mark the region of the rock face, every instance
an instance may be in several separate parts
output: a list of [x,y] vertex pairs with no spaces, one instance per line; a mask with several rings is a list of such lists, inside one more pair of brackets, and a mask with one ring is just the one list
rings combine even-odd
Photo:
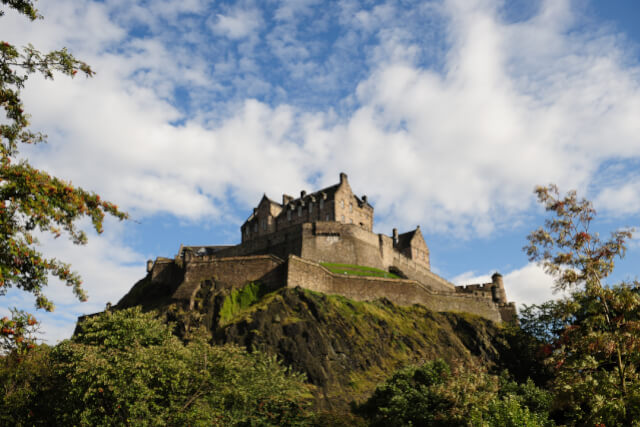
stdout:
[[[359,302],[340,296],[322,294],[300,288],[282,288],[275,290],[259,283],[249,283],[242,288],[227,292],[209,292],[202,295],[193,307],[181,307],[180,303],[156,297],[147,308],[161,311],[171,320],[177,322],[182,333],[198,325],[204,325],[210,330],[215,343],[236,343],[250,350],[258,350],[277,355],[287,365],[306,374],[310,383],[316,386],[316,407],[337,410],[346,409],[352,400],[361,401],[369,396],[377,384],[389,377],[395,370],[408,364],[417,364],[440,357],[452,364],[481,364],[490,368],[501,364],[503,350],[506,345],[502,327],[481,317],[463,313],[435,313],[422,306],[398,306],[385,299],[369,302]],[[144,301],[148,301],[140,283],[115,308],[123,308]]]

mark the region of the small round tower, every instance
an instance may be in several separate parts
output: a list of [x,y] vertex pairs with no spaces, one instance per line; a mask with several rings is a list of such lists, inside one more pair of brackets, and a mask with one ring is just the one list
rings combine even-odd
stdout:
[[506,293],[504,288],[503,279],[502,275],[497,272],[492,275],[492,284],[493,282],[492,291],[492,297],[494,302],[503,304],[507,303]]

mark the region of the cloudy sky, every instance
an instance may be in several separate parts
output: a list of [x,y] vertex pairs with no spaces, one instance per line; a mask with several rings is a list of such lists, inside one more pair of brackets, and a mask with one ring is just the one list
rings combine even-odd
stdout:
[[[376,211],[375,231],[388,234],[395,225],[403,232],[420,224],[431,251],[433,271],[458,284],[480,282],[497,270],[505,276],[508,297],[520,303],[540,302],[551,297],[551,280],[521,252],[529,231],[543,222],[544,214],[533,198],[533,186],[554,182],[563,190],[573,189],[595,201],[599,231],[640,224],[640,7],[635,0],[437,0],[431,1],[311,0],[217,1],[198,0],[39,0],[38,6],[45,19],[33,23],[10,12],[0,19],[0,39],[19,45],[30,43],[44,51],[65,46],[97,71],[95,78],[30,79],[23,95],[34,128],[49,134],[49,144],[23,151],[33,164],[86,189],[94,190],[131,213],[131,222],[108,221],[104,235],[91,235],[89,245],[78,248],[63,239],[42,238],[44,253],[70,261],[83,276],[90,302],[77,303],[70,290],[52,281],[47,292],[58,307],[53,314],[37,313],[50,344],[71,335],[77,315],[101,311],[108,300],[115,304],[145,272],[145,260],[158,256],[174,256],[181,244],[227,244],[239,242],[239,227],[263,193],[279,201],[282,193],[296,194],[334,184],[343,170],[357,194],[367,194]],[[613,280],[634,279],[640,259],[640,241],[634,239]],[[1,300],[0,311],[12,306],[33,310],[33,297],[12,291]]]

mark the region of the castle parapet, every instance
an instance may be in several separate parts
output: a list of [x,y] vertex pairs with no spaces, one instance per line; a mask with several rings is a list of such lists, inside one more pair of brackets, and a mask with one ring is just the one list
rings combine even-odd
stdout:
[[456,286],[456,293],[470,294],[475,296],[487,298],[498,304],[505,305],[512,304],[507,301],[506,294],[504,287],[502,275],[496,272],[492,276],[492,282],[488,283]]

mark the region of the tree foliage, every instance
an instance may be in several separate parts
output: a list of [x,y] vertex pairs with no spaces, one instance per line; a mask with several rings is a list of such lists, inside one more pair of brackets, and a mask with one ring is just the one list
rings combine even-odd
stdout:
[[452,372],[448,365],[442,360],[436,360],[417,367],[407,367],[396,372],[389,380],[378,386],[370,399],[356,408],[356,412],[367,418],[371,426],[475,426],[537,426],[554,425],[547,417],[552,397],[545,391],[538,388],[530,381],[523,384],[518,384],[508,379],[506,375],[501,377],[489,374],[484,370],[459,367]]
[[[75,244],[84,244],[87,238],[85,232],[77,227],[78,219],[88,216],[97,232],[102,233],[104,214],[110,214],[123,220],[128,216],[119,210],[116,205],[100,199],[99,195],[75,186],[68,182],[50,175],[31,166],[27,160],[20,157],[20,144],[33,144],[46,142],[46,135],[29,129],[29,115],[24,111],[20,93],[30,76],[34,74],[41,74],[47,79],[53,79],[55,72],[72,77],[80,73],[90,78],[94,73],[90,66],[74,57],[66,48],[42,54],[32,46],[18,47],[7,41],[0,41],[0,104],[6,116],[0,123],[0,295],[5,295],[8,289],[14,287],[35,295],[36,307],[52,311],[55,305],[42,293],[50,275],[58,278],[72,288],[75,295],[82,301],[87,299],[80,277],[68,264],[54,258],[46,258],[38,249],[37,232],[51,233],[57,238],[65,231]],[[0,16],[4,15],[4,8],[11,8],[33,20],[41,18],[32,0],[2,0]],[[1,333],[0,336],[11,338],[11,334]]]
[[640,378],[638,372],[640,357],[640,282],[607,285],[606,279],[614,270],[615,262],[624,256],[626,249],[626,240],[632,236],[632,230],[617,230],[606,239],[591,230],[596,213],[590,201],[578,198],[575,191],[561,197],[556,186],[536,188],[538,199],[552,215],[543,226],[529,234],[529,243],[525,248],[530,259],[540,262],[548,273],[554,276],[556,288],[571,293],[563,299],[525,308],[521,321],[522,328],[538,339],[547,364],[553,371],[552,388],[555,394],[555,404],[559,419],[572,424],[630,425],[640,418]]
[[[187,345],[171,334],[171,328],[150,314],[141,313],[139,307],[100,315],[86,320],[72,340],[67,340],[52,348],[44,348],[27,356],[26,367],[16,372],[9,356],[0,370],[0,383],[6,384],[0,412],[0,424],[10,419],[16,425],[218,425],[223,426],[260,425],[300,425],[308,420],[306,408],[311,396],[302,376],[284,367],[274,358],[258,352],[248,353],[236,346],[209,346],[204,336],[196,335]],[[40,366],[36,368],[30,360],[38,360]]]

